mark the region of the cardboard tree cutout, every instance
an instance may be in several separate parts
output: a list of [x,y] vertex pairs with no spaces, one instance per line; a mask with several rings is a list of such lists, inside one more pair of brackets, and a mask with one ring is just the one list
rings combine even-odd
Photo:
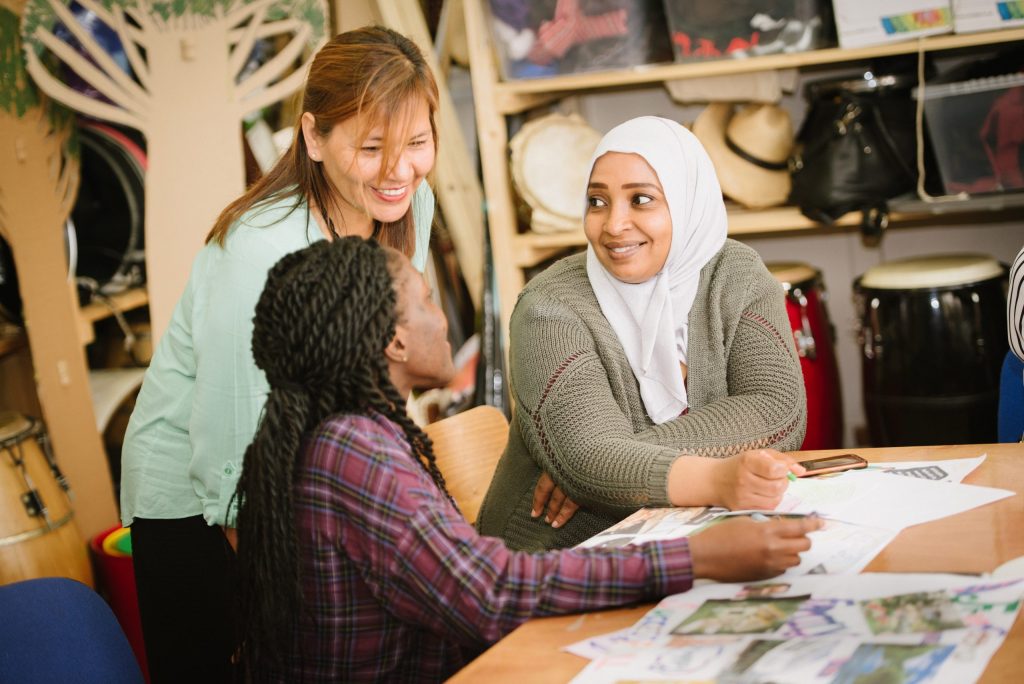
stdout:
[[[118,35],[132,73],[126,73],[107,50],[77,21],[69,8],[70,0],[27,0],[22,24],[27,70],[43,92],[83,114],[139,129],[146,137],[148,162],[146,185],[145,238],[150,310],[154,342],[164,330],[188,277],[191,263],[222,208],[244,190],[244,164],[241,127],[243,116],[278,101],[302,86],[313,51],[323,40],[327,21],[324,0],[77,0],[82,7],[90,11]],[[252,73],[242,73],[257,39],[287,37],[284,47]],[[51,57],[65,64],[107,100],[94,99],[66,85],[58,70],[46,67]],[[58,21],[66,27],[88,59],[53,32]],[[291,68],[304,54],[309,55],[298,69]]]
[[[74,286],[69,280],[65,254],[64,227],[77,191],[79,163],[73,141],[73,114],[57,106],[36,90],[24,67],[19,29],[23,0],[0,0],[0,232],[9,242],[17,264],[22,302],[39,399],[56,457],[76,496],[73,503],[79,529],[88,537],[108,527],[118,518],[104,449],[95,425],[84,351],[79,341]],[[88,562],[83,541],[80,545],[82,569],[66,568],[63,573],[88,581]]]

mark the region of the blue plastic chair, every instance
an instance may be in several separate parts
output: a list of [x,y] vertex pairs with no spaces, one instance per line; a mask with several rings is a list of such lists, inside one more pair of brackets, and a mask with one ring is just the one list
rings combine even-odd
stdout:
[[1005,357],[1001,372],[999,405],[998,410],[998,441],[1003,442],[1020,442],[1024,433],[1024,363],[1010,351]]
[[113,612],[100,596],[84,584],[67,578],[42,578],[18,582],[0,587],[0,681],[22,684],[144,684],[144,678],[129,644]]

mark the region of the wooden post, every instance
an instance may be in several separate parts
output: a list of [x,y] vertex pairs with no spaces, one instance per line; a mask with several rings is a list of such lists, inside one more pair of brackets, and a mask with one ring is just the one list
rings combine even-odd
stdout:
[[511,191],[508,163],[508,135],[504,115],[497,109],[495,86],[499,79],[482,10],[478,0],[465,0],[464,8],[477,122],[479,145],[487,203],[487,217],[498,290],[499,316],[501,323],[503,346],[507,362],[509,324],[510,316],[518,295],[526,282],[523,273],[512,257],[515,252],[514,240],[517,223]]

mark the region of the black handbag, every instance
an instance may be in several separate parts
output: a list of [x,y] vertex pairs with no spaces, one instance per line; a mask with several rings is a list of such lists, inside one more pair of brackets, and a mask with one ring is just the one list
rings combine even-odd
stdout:
[[796,151],[791,159],[792,183],[791,202],[800,207],[802,213],[813,220],[829,224],[850,211],[863,211],[862,225],[866,233],[880,233],[888,223],[887,200],[913,190],[916,184],[915,157],[915,104],[910,95],[911,77],[875,76],[869,72],[863,79],[810,83],[805,91],[809,104],[808,113],[797,137]]

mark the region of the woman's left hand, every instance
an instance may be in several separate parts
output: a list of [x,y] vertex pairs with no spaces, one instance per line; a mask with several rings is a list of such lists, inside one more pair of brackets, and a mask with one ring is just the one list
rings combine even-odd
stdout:
[[558,487],[545,471],[539,478],[534,492],[531,516],[536,519],[546,509],[545,522],[550,524],[555,528],[561,527],[570,519],[578,509],[578,505],[566,496],[559,486]]

